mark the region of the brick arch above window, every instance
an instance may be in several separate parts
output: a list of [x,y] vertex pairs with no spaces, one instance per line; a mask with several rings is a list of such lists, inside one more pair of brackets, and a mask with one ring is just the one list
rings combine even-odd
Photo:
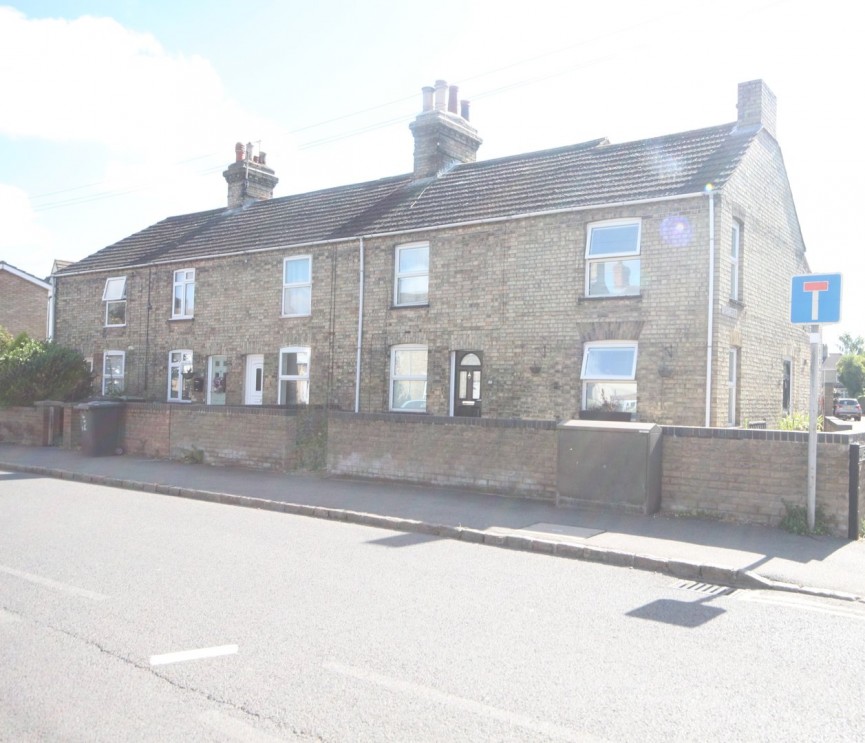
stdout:
[[603,321],[581,322],[576,323],[576,328],[582,342],[587,342],[611,340],[639,340],[645,321],[638,320],[630,321]]

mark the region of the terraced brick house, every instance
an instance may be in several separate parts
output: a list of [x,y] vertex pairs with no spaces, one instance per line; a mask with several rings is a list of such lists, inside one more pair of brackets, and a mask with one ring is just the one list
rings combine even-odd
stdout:
[[804,245],[776,133],[776,98],[761,80],[739,84],[737,120],[708,128],[615,145],[605,139],[485,161],[475,160],[481,139],[468,119],[468,106],[443,80],[423,90],[422,110],[410,126],[414,139],[414,166],[407,174],[273,199],[277,178],[263,155],[237,144],[234,162],[225,170],[228,204],[209,211],[170,217],[55,273],[56,337],[94,360],[101,392],[208,405],[331,405],[348,411],[567,420],[596,409],[620,411],[637,420],[684,425],[736,426],[754,418],[773,422],[792,409],[806,410],[809,348],[805,330],[788,322],[790,276],[808,272]]

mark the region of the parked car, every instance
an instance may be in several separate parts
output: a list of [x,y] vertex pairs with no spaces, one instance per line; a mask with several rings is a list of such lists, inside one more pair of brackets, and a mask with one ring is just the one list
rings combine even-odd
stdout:
[[857,421],[861,421],[862,413],[861,406],[857,400],[852,398],[838,398],[834,404],[834,416],[843,419],[853,419]]

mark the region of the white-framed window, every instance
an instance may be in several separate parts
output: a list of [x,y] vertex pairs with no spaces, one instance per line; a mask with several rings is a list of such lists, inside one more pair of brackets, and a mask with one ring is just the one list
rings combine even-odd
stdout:
[[734,219],[732,223],[731,248],[729,256],[730,268],[730,299],[736,301],[741,301],[741,279],[740,275],[741,261],[741,247],[742,225],[740,221]]
[[125,388],[125,351],[106,350],[103,356],[102,387],[102,395],[117,395],[122,394]]
[[641,221],[632,219],[620,219],[595,223],[588,226],[586,253],[586,296],[616,296],[639,295],[640,289]]
[[312,259],[310,255],[289,257],[284,259],[283,274],[283,290],[282,317],[308,316],[311,314],[311,265]]
[[169,351],[168,372],[168,385],[167,398],[169,402],[191,402],[194,382],[193,377],[193,351],[188,349]]
[[427,373],[427,360],[428,350],[426,345],[400,345],[392,347],[391,354],[389,409],[393,411],[408,412],[426,412]]
[[195,269],[182,269],[174,271],[173,278],[173,292],[172,319],[190,318],[194,316],[195,274]]
[[102,298],[105,305],[105,326],[124,326],[126,323],[126,276],[107,278],[106,280]]
[[279,362],[279,374],[278,405],[309,405],[309,387],[310,347],[286,347],[280,349]]
[[737,425],[737,410],[738,366],[738,348],[731,346],[728,356],[728,378],[727,382],[728,390],[728,402],[727,421],[728,425],[733,426]]
[[429,244],[425,242],[396,246],[395,257],[394,306],[424,305],[428,303],[429,271]]
[[581,373],[582,389],[582,410],[604,409],[635,413],[637,404],[637,385],[635,380],[638,344],[630,341],[600,341],[586,343],[584,347]]

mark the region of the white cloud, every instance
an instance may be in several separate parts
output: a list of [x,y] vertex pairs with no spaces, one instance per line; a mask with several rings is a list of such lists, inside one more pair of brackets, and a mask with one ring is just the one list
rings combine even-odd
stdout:
[[197,55],[169,54],[152,35],[129,30],[113,19],[84,16],[73,20],[53,19],[29,19],[15,9],[0,6],[0,97],[15,104],[7,107],[0,123],[0,135],[64,142],[93,142],[121,150],[180,159],[192,147],[195,153],[229,149],[234,143],[225,141],[225,130],[236,130],[243,136],[263,136],[264,131],[279,132],[275,125],[246,114],[228,95],[210,62]]
[[0,100],[5,101],[0,122],[0,142],[25,139],[58,145],[50,148],[32,147],[24,168],[13,157],[0,164],[0,197],[4,228],[0,242],[3,259],[39,276],[47,272],[54,258],[77,259],[169,215],[218,207],[225,203],[225,186],[220,173],[234,158],[234,142],[260,141],[275,168],[288,162],[296,148],[293,138],[278,124],[245,111],[227,92],[212,63],[200,56],[169,53],[153,35],[130,30],[111,18],[81,17],[72,20],[29,18],[12,7],[0,7]]
[[26,193],[21,189],[5,184],[0,184],[0,224],[4,225],[0,233],[0,258],[21,269],[37,275],[42,272],[53,241],[51,233],[39,225]]

